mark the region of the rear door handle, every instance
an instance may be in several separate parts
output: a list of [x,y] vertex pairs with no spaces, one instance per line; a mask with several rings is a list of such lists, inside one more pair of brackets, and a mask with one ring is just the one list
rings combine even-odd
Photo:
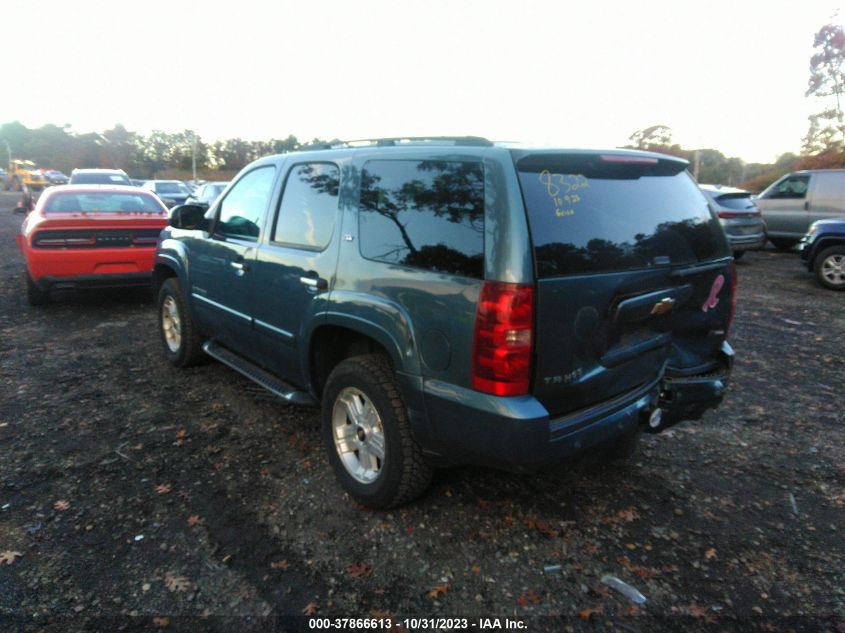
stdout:
[[804,205],[804,209],[805,211],[809,211],[809,207],[810,207],[809,201],[805,201]]
[[316,290],[325,290],[328,288],[328,284],[327,280],[318,277],[306,276],[300,277],[300,282],[305,285]]

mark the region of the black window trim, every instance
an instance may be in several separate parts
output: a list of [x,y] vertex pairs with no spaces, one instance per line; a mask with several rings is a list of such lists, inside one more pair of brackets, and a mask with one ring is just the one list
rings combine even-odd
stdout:
[[[256,239],[241,235],[231,235],[218,230],[221,224],[220,219],[220,215],[225,198],[220,197],[211,208],[214,208],[213,221],[209,234],[211,238],[215,239],[232,240],[244,242],[250,244],[256,244],[261,242],[262,235],[265,228],[264,226],[259,226],[259,233]],[[278,176],[278,165],[274,163],[265,163],[256,166],[248,171],[240,175],[226,194],[226,198],[230,195],[235,186],[239,183],[247,176],[261,169],[268,168],[272,168],[274,173],[268,201],[265,213],[264,222],[266,223],[267,210],[270,209],[275,188],[275,181]]]
[[340,165],[332,161],[326,160],[305,160],[291,164],[284,177],[275,207],[272,222],[269,228],[267,242],[269,245],[317,253],[321,253],[327,250],[331,246],[334,241],[338,223],[338,215],[340,208],[340,186],[338,193],[338,202],[331,234],[325,246],[321,247],[295,243],[279,241],[274,239],[278,220],[280,215],[282,203],[289,178],[295,168],[302,165],[312,165],[316,164],[331,165],[337,169],[339,182],[342,172]]

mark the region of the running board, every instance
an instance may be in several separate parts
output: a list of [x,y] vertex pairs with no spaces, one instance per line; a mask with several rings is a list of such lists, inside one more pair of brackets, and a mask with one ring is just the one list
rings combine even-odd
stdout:
[[250,362],[213,341],[208,341],[203,344],[204,352],[218,361],[230,367],[290,404],[314,407],[318,404],[312,396],[304,391],[300,391]]

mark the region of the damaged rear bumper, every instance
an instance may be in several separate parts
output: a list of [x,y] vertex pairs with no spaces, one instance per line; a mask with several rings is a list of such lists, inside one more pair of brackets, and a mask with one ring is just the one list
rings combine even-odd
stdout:
[[659,408],[663,411],[657,426],[646,425],[645,429],[650,432],[659,432],[682,421],[699,419],[707,410],[717,407],[723,399],[729,380],[735,355],[733,348],[725,341],[720,349],[717,361],[710,367],[692,374],[672,371],[668,368],[660,389]]

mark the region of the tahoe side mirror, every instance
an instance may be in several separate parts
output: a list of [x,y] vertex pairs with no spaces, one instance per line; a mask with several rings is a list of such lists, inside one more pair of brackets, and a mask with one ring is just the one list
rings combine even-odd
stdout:
[[171,209],[169,223],[173,228],[192,230],[208,230],[208,222],[204,217],[206,209],[201,206],[192,204],[184,204],[176,206]]
[[18,214],[27,214],[30,210],[23,206],[16,206],[14,209],[13,213]]

